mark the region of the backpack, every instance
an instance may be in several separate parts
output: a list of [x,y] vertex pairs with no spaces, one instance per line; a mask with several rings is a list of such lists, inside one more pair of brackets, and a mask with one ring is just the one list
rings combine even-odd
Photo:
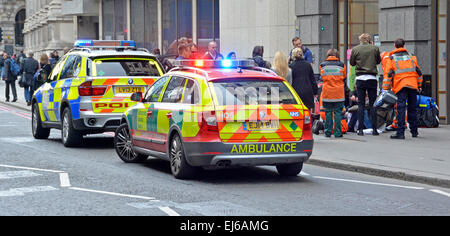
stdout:
[[417,109],[418,107],[417,113],[418,123],[419,127],[426,128],[438,128],[440,124],[439,115],[439,110],[437,105],[436,104],[434,99],[430,97],[418,95],[417,100]]
[[11,73],[15,76],[18,76],[20,72],[20,67],[16,64],[14,60],[10,59],[9,61],[10,69]]

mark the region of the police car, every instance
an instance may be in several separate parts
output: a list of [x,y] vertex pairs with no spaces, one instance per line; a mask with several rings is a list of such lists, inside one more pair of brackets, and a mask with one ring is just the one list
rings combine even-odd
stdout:
[[119,127],[122,115],[126,110],[137,103],[130,100],[130,94],[137,92],[144,93],[164,72],[157,59],[144,49],[137,49],[134,41],[105,41],[79,40],[74,44],[74,49],[62,57],[54,67],[47,80],[33,95],[32,104],[32,134],[37,139],[47,139],[52,128],[61,130],[63,144],[67,147],[73,147],[81,144],[83,135],[101,133],[109,131],[113,132]]
[[304,163],[312,155],[313,143],[310,114],[295,91],[287,81],[268,70],[254,67],[253,61],[210,61],[198,60],[196,61],[179,61],[177,66],[154,83],[146,93],[134,93],[131,99],[139,103],[125,112],[120,126],[116,131],[114,143],[117,154],[125,163],[136,163],[145,161],[149,155],[169,161],[172,173],[176,178],[187,179],[193,178],[200,167],[256,166],[267,165],[275,165],[281,176],[297,176],[301,171]]

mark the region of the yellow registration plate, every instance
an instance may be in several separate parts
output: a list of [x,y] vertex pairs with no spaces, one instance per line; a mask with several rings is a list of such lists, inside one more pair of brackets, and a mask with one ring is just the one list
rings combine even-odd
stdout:
[[123,94],[124,93],[130,94],[139,92],[143,93],[145,92],[145,88],[143,87],[116,87],[115,90],[116,94],[119,93]]
[[260,121],[258,122],[246,122],[245,125],[247,127],[245,127],[247,131],[261,131],[278,130],[279,128],[279,122],[277,121]]

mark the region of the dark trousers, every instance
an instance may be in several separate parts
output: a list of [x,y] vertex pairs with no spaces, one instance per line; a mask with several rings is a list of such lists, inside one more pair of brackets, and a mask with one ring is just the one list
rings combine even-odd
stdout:
[[[360,122],[364,122],[364,113],[366,105],[366,97],[368,94],[369,102],[369,109],[368,114],[371,121],[372,127],[375,130],[377,127],[377,109],[373,106],[377,98],[377,94],[378,82],[377,80],[370,80],[364,81],[358,80],[356,83],[358,99],[358,119]],[[363,129],[363,125],[359,125],[358,129],[361,130]]]
[[12,93],[15,101],[17,99],[17,95],[15,81],[11,81],[11,82],[6,81],[6,88],[5,92],[6,98],[8,101],[10,98],[10,86],[12,91]]
[[406,127],[405,117],[406,115],[406,109],[408,113],[407,119],[410,126],[411,133],[418,134],[417,105],[417,91],[413,89],[404,88],[396,94],[398,98],[397,106],[398,110],[398,115],[397,119],[398,123],[397,135],[404,135]]

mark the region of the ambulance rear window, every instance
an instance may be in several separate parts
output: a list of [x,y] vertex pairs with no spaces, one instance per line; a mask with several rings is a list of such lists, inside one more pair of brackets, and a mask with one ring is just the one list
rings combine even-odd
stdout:
[[298,105],[298,103],[288,87],[281,81],[272,81],[264,80],[264,81],[252,79],[246,80],[235,80],[231,79],[226,81],[214,82],[213,84],[217,99],[220,106],[227,105],[270,105],[283,104]]
[[161,76],[158,70],[155,62],[151,60],[137,60],[128,59],[124,60],[102,60],[94,61],[93,63],[95,67],[96,74],[92,76],[115,76],[119,77],[124,76],[150,76],[157,77]]

